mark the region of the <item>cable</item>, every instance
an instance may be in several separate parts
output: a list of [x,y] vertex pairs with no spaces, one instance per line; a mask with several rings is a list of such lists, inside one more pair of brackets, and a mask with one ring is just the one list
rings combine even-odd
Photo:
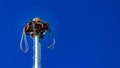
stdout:
[[[49,29],[48,44],[49,46],[47,48],[51,48],[51,49],[54,49],[55,43],[57,42],[55,40],[54,34],[52,33],[52,31]],[[52,35],[53,38],[53,43],[52,44],[50,44],[50,37]],[[50,44],[50,45],[49,44]]]
[[[26,37],[26,35],[22,33],[22,35],[20,43],[20,48],[22,52],[26,53],[29,49],[28,43]],[[23,49],[23,45],[22,44],[24,38],[25,45],[25,49]]]

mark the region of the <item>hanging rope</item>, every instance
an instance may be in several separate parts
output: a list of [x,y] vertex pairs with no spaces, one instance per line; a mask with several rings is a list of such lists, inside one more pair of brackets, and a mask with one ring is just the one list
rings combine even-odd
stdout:
[[[49,32],[48,41],[48,45],[50,45],[46,48],[49,48],[54,49],[55,44],[56,42],[55,43],[55,39],[54,35],[50,29],[48,30]],[[50,44],[50,36],[54,37],[53,38],[53,42],[54,43]]]
[[[23,32],[22,35],[20,43],[20,48],[22,52],[26,53],[29,49],[28,42],[27,41],[26,36]],[[24,38],[25,45],[25,49],[23,49],[23,45],[22,44]]]

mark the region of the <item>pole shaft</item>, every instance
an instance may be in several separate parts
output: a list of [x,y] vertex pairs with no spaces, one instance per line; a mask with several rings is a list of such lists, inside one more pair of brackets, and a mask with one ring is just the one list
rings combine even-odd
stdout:
[[35,52],[35,61],[34,59],[35,65],[34,64],[35,68],[41,68],[41,44],[39,42],[39,37],[37,36],[35,36],[35,50],[34,48]]

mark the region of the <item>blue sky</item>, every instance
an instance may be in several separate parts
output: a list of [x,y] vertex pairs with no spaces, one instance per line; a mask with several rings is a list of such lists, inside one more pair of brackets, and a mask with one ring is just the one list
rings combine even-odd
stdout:
[[19,48],[19,44],[22,32],[22,30],[25,24],[31,19],[37,16],[42,18],[43,20],[48,22],[50,25],[55,35],[56,39],[56,46],[54,50],[52,51],[46,48],[45,45],[46,44],[42,45],[43,49],[42,50],[42,62],[43,68],[120,68],[120,19],[119,21],[120,15],[120,5],[120,1],[118,0],[5,0],[0,0],[0,17],[1,25],[0,30],[1,28],[0,39],[1,43],[0,52],[0,68],[32,68],[32,40],[28,37],[29,41],[30,49],[26,54],[22,53]]

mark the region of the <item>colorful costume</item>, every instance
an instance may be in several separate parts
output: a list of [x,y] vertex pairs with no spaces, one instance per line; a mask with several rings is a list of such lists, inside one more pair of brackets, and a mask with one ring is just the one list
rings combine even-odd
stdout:
[[[34,35],[39,35],[40,38],[43,38],[45,34],[45,33],[49,28],[49,27],[48,23],[44,22],[43,23],[40,19],[36,20],[32,19],[34,20],[30,20],[28,24],[24,27],[24,34],[29,35],[32,37],[34,37]],[[37,19],[37,18],[36,17],[36,19]]]

